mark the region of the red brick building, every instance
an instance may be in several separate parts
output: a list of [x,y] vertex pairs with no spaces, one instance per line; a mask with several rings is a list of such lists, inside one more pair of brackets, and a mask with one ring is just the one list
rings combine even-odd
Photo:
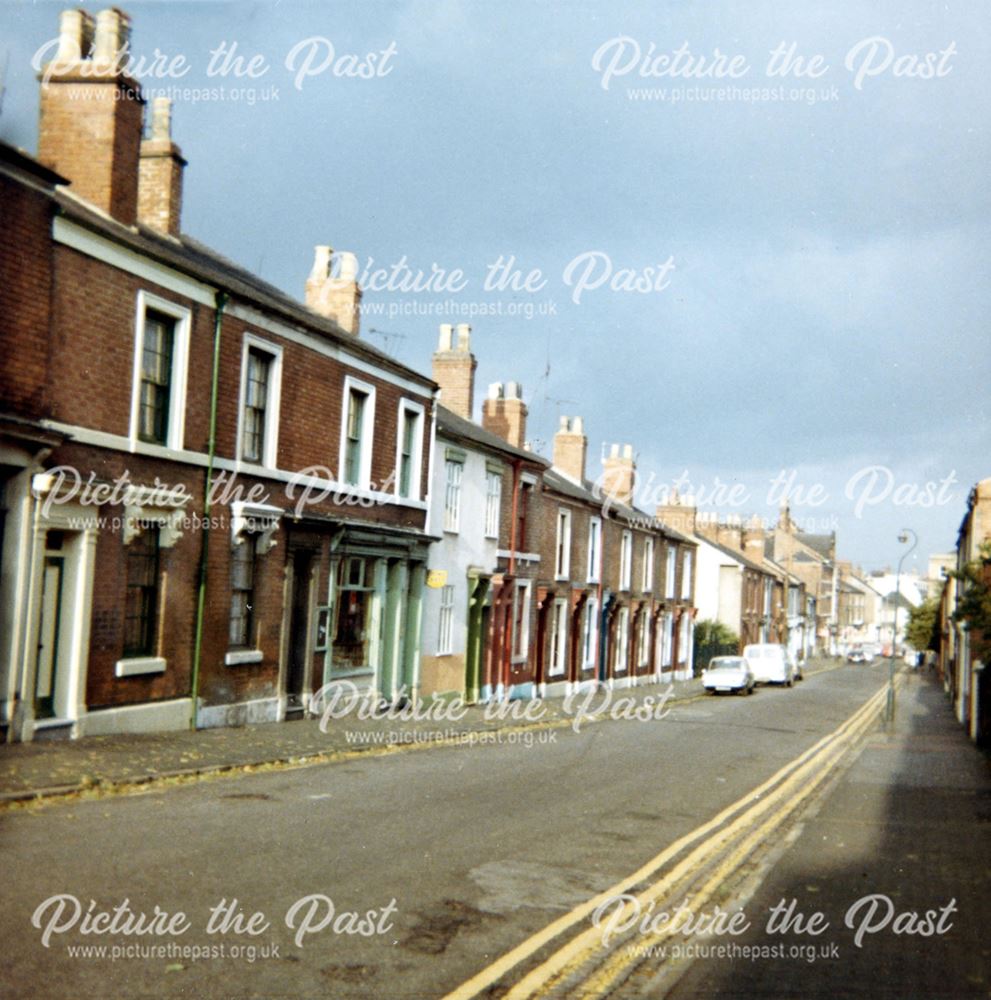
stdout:
[[150,138],[142,140],[144,105],[139,86],[114,63],[129,34],[127,16],[110,9],[93,20],[82,10],[63,13],[58,54],[43,73],[38,160],[8,146],[0,147],[0,192],[8,234],[0,250],[0,486],[3,516],[0,549],[0,721],[11,738],[175,728],[283,718],[304,709],[324,682],[345,677],[384,696],[416,688],[420,612],[427,544],[434,383],[359,340],[355,258],[318,246],[303,305],[180,232],[183,157],[171,138],[167,103],[155,101]]
[[563,693],[594,681],[618,687],[691,676],[694,611],[694,542],[632,506],[636,472],[631,446],[612,446],[597,484],[586,479],[587,440],[581,418],[563,418],[555,438],[553,468],[543,476],[543,508],[535,679],[541,692]]

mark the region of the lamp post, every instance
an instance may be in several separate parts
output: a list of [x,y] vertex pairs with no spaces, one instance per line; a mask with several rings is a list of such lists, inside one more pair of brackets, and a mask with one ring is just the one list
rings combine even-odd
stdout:
[[898,543],[905,544],[911,535],[912,542],[911,546],[905,550],[899,560],[896,575],[896,587],[894,597],[894,606],[891,653],[889,660],[889,683],[887,697],[886,719],[888,723],[893,722],[894,714],[894,663],[897,650],[897,634],[898,614],[900,603],[900,578],[903,564],[906,557],[914,551],[918,542],[917,534],[911,529],[905,528],[898,534]]

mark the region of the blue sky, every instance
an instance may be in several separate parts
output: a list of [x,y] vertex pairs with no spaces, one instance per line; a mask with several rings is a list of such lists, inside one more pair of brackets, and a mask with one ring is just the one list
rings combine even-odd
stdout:
[[[717,481],[744,484],[748,502],[723,511],[774,516],[768,486],[782,471],[807,491],[819,483],[824,503],[792,505],[792,514],[838,531],[840,555],[873,567],[895,562],[903,525],[920,533],[919,557],[952,547],[971,483],[991,473],[987,408],[989,289],[988,87],[991,41],[980,4],[922,2],[797,5],[783,3],[440,3],[130,3],[135,55],[182,55],[191,69],[181,80],[143,79],[146,90],[227,88],[176,100],[172,127],[187,159],[184,229],[299,297],[318,242],[356,252],[362,266],[461,269],[467,286],[457,293],[367,292],[363,336],[427,371],[439,322],[471,321],[481,397],[488,382],[520,380],[530,407],[530,436],[547,449],[560,413],[585,416],[593,472],[603,443],[631,442],[643,482],[666,483],[683,474],[711,494]],[[37,83],[29,63],[37,47],[56,35],[60,4],[34,3],[0,8],[0,60],[7,60],[0,136],[30,150],[36,149]],[[738,55],[750,69],[739,79],[614,76],[605,88],[592,56],[621,38],[623,56],[686,49],[695,60]],[[577,290],[564,280],[570,263],[595,252],[596,277],[674,264],[661,291]],[[817,80],[767,77],[766,59],[782,41],[828,66]],[[502,255],[547,282],[539,292],[485,291],[486,269]],[[207,73],[212,51],[222,42],[269,67],[256,81]],[[386,76],[348,78],[348,56],[390,51]],[[717,99],[719,88],[783,89],[784,100]],[[317,66],[334,45],[333,66],[293,84],[309,43]],[[926,80],[906,75],[930,53],[943,74]],[[501,309],[502,315],[454,315],[454,308]],[[665,89],[664,99],[637,98],[639,88]],[[864,497],[871,467],[879,467],[873,492]]]

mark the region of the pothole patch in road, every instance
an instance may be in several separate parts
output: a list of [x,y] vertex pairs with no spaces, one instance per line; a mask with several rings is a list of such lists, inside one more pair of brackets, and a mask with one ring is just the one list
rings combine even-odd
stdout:
[[471,870],[469,876],[484,894],[478,904],[479,909],[487,913],[502,914],[512,913],[522,908],[569,910],[610,884],[608,880],[584,870],[556,867],[534,862],[516,861],[490,861]]
[[375,975],[375,969],[369,966],[356,964],[347,965],[331,964],[321,968],[320,972],[323,976],[347,983],[363,983]]
[[231,793],[220,796],[220,798],[230,800],[263,800],[267,801],[272,799],[271,795],[264,793]]
[[403,942],[403,947],[422,954],[438,955],[443,953],[459,932],[475,928],[492,916],[462,901],[448,899],[437,909],[420,913],[418,921],[407,938]]

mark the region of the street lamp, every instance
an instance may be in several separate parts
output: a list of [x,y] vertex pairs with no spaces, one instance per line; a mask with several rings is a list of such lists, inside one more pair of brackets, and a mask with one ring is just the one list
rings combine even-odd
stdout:
[[911,535],[912,542],[911,546],[905,550],[899,560],[896,575],[896,587],[894,597],[894,609],[891,653],[889,659],[889,684],[887,698],[886,720],[890,723],[894,720],[894,662],[897,649],[897,635],[898,613],[900,605],[900,578],[903,564],[906,557],[913,552],[918,542],[917,534],[911,529],[905,528],[898,534],[898,543],[905,544]]

